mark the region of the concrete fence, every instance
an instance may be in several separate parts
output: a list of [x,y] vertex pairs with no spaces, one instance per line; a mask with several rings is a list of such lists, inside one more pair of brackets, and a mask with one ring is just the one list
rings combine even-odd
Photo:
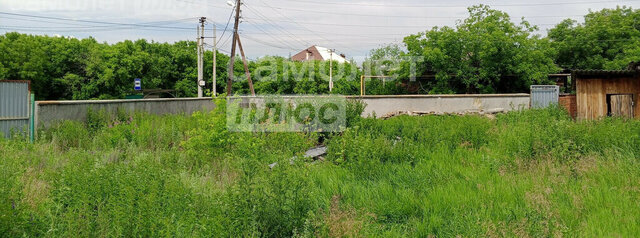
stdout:
[[216,107],[211,98],[178,98],[176,99],[157,99],[123,100],[100,100],[66,101],[40,101],[36,102],[36,128],[45,128],[50,126],[57,122],[67,120],[85,121],[86,120],[89,109],[96,111],[104,110],[107,113],[115,115],[118,109],[122,109],[131,112],[146,112],[152,114],[162,115],[167,114],[185,114],[189,115],[195,111],[204,110],[211,110]]
[[[529,94],[498,94],[494,95],[409,95],[387,96],[369,96],[361,97],[347,96],[352,100],[359,99],[368,105],[362,115],[366,117],[374,114],[378,117],[399,112],[448,113],[509,111],[529,108],[530,99]],[[211,110],[216,107],[211,98],[180,98],[177,99],[116,100],[66,101],[40,101],[36,103],[36,128],[48,127],[59,121],[68,120],[85,121],[90,108],[95,111],[103,110],[114,115],[119,108],[129,111],[140,111],[158,115],[169,114],[184,114],[188,115],[198,110]],[[256,99],[251,97],[240,97],[234,99]]]
[[446,113],[488,112],[495,112],[499,111],[504,112],[529,108],[530,100],[529,94],[493,94],[491,95],[410,95],[388,96],[378,96],[352,97],[353,98],[361,98],[367,105],[363,116],[371,116],[374,114],[379,117],[394,113],[401,111],[408,112],[435,113],[433,114]]

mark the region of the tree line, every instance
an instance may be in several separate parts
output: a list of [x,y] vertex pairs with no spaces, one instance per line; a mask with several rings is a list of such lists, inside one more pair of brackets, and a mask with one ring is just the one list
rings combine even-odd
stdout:
[[[367,82],[367,94],[450,93],[497,93],[526,92],[531,84],[549,84],[547,75],[566,69],[623,69],[631,62],[640,60],[640,11],[625,7],[589,12],[581,23],[568,19],[551,28],[545,38],[536,33],[539,28],[523,19],[520,23],[514,23],[507,13],[482,5],[469,7],[469,17],[452,27],[437,27],[405,37],[402,45],[388,45],[372,50],[369,57],[360,65],[354,63],[334,64],[334,90],[329,92],[329,64],[321,62],[294,62],[283,57],[267,56],[248,62],[257,94],[322,94],[333,93],[349,95],[360,94],[360,75],[392,75],[390,81],[373,80]],[[178,97],[191,97],[196,95],[197,68],[196,43],[191,41],[181,41],[173,43],[160,43],[146,40],[126,41],[113,44],[102,43],[93,38],[81,39],[22,34],[13,32],[0,36],[0,79],[19,80],[32,80],[32,90],[40,100],[70,99],[74,100],[123,98],[133,92],[133,78],[141,78],[145,89],[173,89]],[[217,51],[217,92],[225,92],[229,56]],[[249,94],[248,87],[241,60],[236,60],[234,69],[233,94]],[[212,66],[213,52],[207,51],[204,58],[205,63],[204,74],[207,84],[206,91],[210,93],[212,84]]]

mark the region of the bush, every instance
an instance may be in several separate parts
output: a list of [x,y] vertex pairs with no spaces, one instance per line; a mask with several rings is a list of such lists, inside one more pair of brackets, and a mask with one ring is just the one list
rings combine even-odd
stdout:
[[307,175],[307,169],[301,164],[291,164],[284,159],[270,171],[265,165],[246,160],[242,165],[243,173],[237,185],[231,188],[226,205],[227,215],[233,223],[228,226],[234,236],[288,237],[303,229],[306,220],[313,217],[313,211],[317,210],[318,205],[313,193],[310,181]]
[[359,100],[347,100],[346,109],[346,121],[347,127],[351,127],[359,122],[362,117],[362,115],[367,105],[363,101]]
[[215,100],[216,108],[210,112],[196,112],[191,116],[197,126],[186,132],[187,139],[180,144],[185,150],[188,156],[192,158],[199,163],[222,157],[229,149],[233,138],[227,129],[226,122],[226,99],[219,98]]

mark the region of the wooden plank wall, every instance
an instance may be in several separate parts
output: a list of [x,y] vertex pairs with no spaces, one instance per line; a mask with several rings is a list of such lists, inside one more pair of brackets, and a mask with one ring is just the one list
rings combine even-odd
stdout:
[[640,105],[638,102],[638,98],[640,94],[640,84],[637,78],[631,77],[612,77],[607,79],[602,78],[578,79],[576,80],[577,92],[577,99],[578,119],[599,119],[607,116],[607,94],[633,94],[634,106],[634,118],[640,118]]

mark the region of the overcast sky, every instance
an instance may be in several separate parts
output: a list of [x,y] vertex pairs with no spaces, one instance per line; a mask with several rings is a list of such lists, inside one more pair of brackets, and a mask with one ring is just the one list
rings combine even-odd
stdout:
[[[242,12],[243,19],[240,28],[242,42],[248,57],[253,59],[266,55],[288,56],[314,44],[334,49],[359,61],[372,49],[386,43],[401,43],[403,36],[426,30],[436,26],[454,26],[457,19],[463,19],[468,15],[466,7],[477,4],[486,4],[510,14],[514,22],[520,22],[521,17],[540,27],[539,34],[545,35],[547,30],[563,19],[570,18],[582,21],[582,16],[592,10],[626,5],[635,8],[640,7],[640,0],[564,0],[516,1],[499,0],[495,1],[439,0],[428,1],[410,0],[375,0],[371,1],[335,0],[245,0]],[[26,33],[70,36],[81,38],[92,36],[98,40],[112,43],[124,40],[146,39],[162,42],[173,42],[181,40],[194,40],[196,36],[197,17],[205,16],[209,19],[207,35],[212,36],[213,21],[218,27],[218,38],[222,35],[232,10],[225,0],[0,0],[0,32],[17,31]],[[219,47],[228,52],[231,46],[229,38],[231,34],[227,32],[220,40]],[[74,19],[77,21],[46,18],[36,18],[32,16]],[[124,25],[104,24],[103,22],[133,24],[137,25]],[[163,28],[140,27],[140,25],[157,25]],[[228,32],[233,26],[233,20],[228,26]]]

